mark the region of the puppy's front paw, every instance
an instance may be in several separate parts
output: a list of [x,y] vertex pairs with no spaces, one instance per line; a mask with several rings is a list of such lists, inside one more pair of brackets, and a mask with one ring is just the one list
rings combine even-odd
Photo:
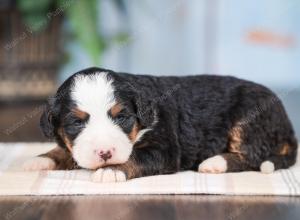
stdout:
[[22,167],[24,171],[32,171],[49,170],[54,170],[56,166],[55,162],[51,159],[46,157],[35,157],[25,162]]
[[225,173],[227,169],[227,162],[222,156],[218,155],[215,156],[210,158],[209,158],[205,160],[199,165],[198,170],[199,172],[206,173]]
[[126,181],[126,176],[124,172],[116,169],[106,168],[101,168],[94,172],[92,176],[92,181],[95,182],[100,182],[104,183],[113,182],[121,182]]

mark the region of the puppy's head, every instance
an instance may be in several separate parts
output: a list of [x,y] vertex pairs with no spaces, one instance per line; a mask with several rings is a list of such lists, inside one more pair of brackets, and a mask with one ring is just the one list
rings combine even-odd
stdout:
[[127,80],[110,71],[105,71],[101,69],[89,69],[78,73],[70,77],[59,89],[55,97],[49,100],[48,104],[41,118],[41,127],[44,134],[49,138],[55,138],[60,146],[65,147],[72,153],[73,157],[79,166],[86,168],[93,169],[112,164],[120,164],[126,162],[131,154],[134,145],[141,137],[155,122],[155,113],[153,108],[141,93],[135,91]]

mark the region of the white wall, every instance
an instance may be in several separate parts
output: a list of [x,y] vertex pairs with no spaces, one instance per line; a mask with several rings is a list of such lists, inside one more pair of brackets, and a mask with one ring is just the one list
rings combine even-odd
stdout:
[[[249,1],[221,0],[131,0],[126,1],[128,17],[121,15],[110,0],[103,0],[98,4],[101,11],[99,16],[101,29],[109,36],[118,31],[123,30],[130,32],[129,41],[126,45],[114,45],[105,52],[101,61],[104,67],[110,68],[119,71],[125,71],[134,73],[157,74],[169,74],[182,75],[208,73],[234,75],[262,83],[275,88],[297,87],[300,83],[300,0],[253,0]],[[92,65],[89,59],[78,46],[71,43],[67,46],[74,58],[62,71],[64,79],[70,73],[88,66]],[[256,33],[271,36],[271,42],[257,42],[249,40],[249,35]],[[292,43],[284,45],[285,39],[291,39]]]

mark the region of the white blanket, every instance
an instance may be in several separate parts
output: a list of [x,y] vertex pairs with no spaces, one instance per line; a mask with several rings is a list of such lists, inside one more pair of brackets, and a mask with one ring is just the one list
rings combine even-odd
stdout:
[[0,195],[63,195],[86,194],[213,194],[236,195],[291,195],[296,196],[300,195],[300,161],[299,157],[296,165],[288,170],[281,170],[277,171],[272,174],[264,174],[257,172],[229,173],[223,174],[203,174],[191,171],[182,172],[170,175],[153,176],[133,179],[126,182],[114,183],[95,183],[90,180],[92,172],[87,170],[57,171],[23,172],[20,167],[24,161],[29,158],[48,151],[55,146],[53,143],[24,143],[4,144],[0,144]]

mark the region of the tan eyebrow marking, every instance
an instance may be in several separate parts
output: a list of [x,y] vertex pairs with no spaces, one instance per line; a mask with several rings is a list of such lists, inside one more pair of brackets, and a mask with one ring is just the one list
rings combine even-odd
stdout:
[[110,110],[111,116],[113,117],[117,116],[117,115],[123,108],[123,106],[119,103],[115,104]]
[[72,111],[75,115],[76,116],[81,119],[86,119],[88,117],[88,113],[81,110],[77,108],[73,108],[75,109],[72,109]]

